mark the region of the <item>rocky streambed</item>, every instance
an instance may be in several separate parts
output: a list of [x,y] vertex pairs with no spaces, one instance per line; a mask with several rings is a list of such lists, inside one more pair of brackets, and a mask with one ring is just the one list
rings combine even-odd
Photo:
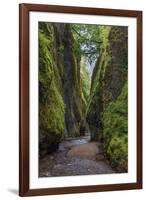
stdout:
[[85,137],[74,138],[70,138],[60,143],[59,149],[54,153],[46,156],[42,159],[40,159],[39,164],[39,177],[65,176],[83,175],[100,174],[107,174],[114,173],[114,171],[110,166],[108,162],[104,157],[102,145],[101,143],[94,142],[90,142],[90,140],[89,136],[85,136]]

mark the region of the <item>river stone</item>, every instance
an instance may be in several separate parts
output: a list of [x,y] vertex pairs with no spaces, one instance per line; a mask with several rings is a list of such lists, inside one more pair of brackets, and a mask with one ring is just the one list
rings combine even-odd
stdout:
[[89,142],[91,143],[77,145],[72,147],[68,152],[67,155],[69,157],[76,157],[88,159],[96,159],[96,155],[99,153],[99,149],[97,143],[95,142]]

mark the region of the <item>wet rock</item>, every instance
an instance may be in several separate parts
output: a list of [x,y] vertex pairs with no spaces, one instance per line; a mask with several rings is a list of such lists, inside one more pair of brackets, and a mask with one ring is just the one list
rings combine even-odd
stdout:
[[39,144],[39,154],[40,158],[42,158],[49,153],[51,153],[58,149],[59,144],[60,136],[58,136],[54,135],[50,133],[45,136],[42,136]]
[[97,162],[93,160],[77,158],[73,158],[69,161],[72,162],[72,165],[68,165],[63,163],[58,168],[54,168],[51,173],[53,177],[54,176],[73,176],[78,175],[101,174],[105,174],[114,173],[110,166],[103,161],[99,161]]
[[41,159],[40,158],[39,165],[40,171],[39,175],[40,177],[44,177],[71,176],[80,175],[101,174],[105,174],[116,173],[115,170],[114,172],[105,158],[102,160],[103,157],[101,157],[103,153],[102,145],[101,143],[89,142],[89,137],[81,137],[79,138],[73,139],[69,139],[67,140],[62,142],[59,146],[61,146],[61,150],[60,147],[55,153],[45,156],[45,158]]

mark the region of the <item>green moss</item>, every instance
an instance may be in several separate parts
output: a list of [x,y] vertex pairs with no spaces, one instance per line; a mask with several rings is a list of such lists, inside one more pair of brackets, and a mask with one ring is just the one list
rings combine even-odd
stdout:
[[[54,42],[53,30],[52,26],[44,23],[42,23],[43,25],[43,29],[41,29],[41,25],[40,23],[39,34],[39,123],[40,149],[47,149],[47,151],[51,151],[51,147],[53,150],[55,145],[56,148],[59,141],[59,137],[60,139],[63,134],[64,128],[64,104],[63,99],[61,93],[60,85],[61,85],[59,77],[59,73],[57,69],[56,64],[52,50],[53,40]],[[46,33],[47,31],[47,35],[46,37]]]
[[[107,49],[109,45],[108,38],[111,29],[109,26],[105,31],[106,31],[106,35],[104,37],[100,52],[100,55],[94,68],[92,76],[91,88],[90,93],[90,97],[88,103],[86,112],[87,120],[88,124],[89,124],[91,135],[91,140],[96,140],[101,141],[103,137],[103,125],[102,121],[103,103],[103,86],[105,77],[106,69],[110,65],[111,59],[111,57]],[[104,31],[104,28],[100,27],[103,29],[102,31]]]
[[[128,152],[127,147],[127,134],[128,130],[127,114],[128,110],[127,106],[128,102],[127,75],[127,65],[128,60],[127,57],[128,53],[127,51],[128,47],[127,36],[127,27],[118,27],[114,26],[105,31],[107,34],[103,34],[102,43],[100,51],[100,54],[93,72],[91,86],[90,96],[89,103],[87,109],[87,119],[89,126],[91,134],[91,139],[103,142],[105,149],[105,153],[108,158],[111,162],[113,166],[119,169],[119,171],[127,171],[127,156]],[[104,31],[104,27],[100,28]]]
[[128,96],[127,83],[126,83],[122,90],[122,91],[118,98],[113,102],[111,102],[104,112],[103,115],[104,136],[104,143],[107,157],[108,157],[113,165],[114,166],[126,171],[127,169],[128,151],[127,137],[128,131],[128,106],[127,108]]
[[118,169],[116,170],[123,171],[127,172],[128,170],[128,149],[127,138],[128,140],[127,136],[121,136],[117,137],[115,135],[111,140],[107,150],[107,155],[109,159],[110,160],[113,167],[114,167]]
[[48,95],[46,99],[46,102],[43,103],[43,105],[40,105],[40,128],[46,129],[49,135],[50,132],[56,134],[63,134],[64,126],[64,104],[61,96],[56,88],[54,83],[51,83],[51,86],[50,86]]

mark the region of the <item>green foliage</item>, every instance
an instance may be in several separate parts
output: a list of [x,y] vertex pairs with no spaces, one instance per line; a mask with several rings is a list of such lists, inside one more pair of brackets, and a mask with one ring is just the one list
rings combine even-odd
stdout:
[[78,42],[79,44],[92,43],[92,42],[96,44],[99,48],[99,45],[103,43],[106,39],[108,35],[110,28],[110,26],[94,25],[89,24],[91,25],[80,24],[78,25],[79,24],[73,24],[72,27],[72,31],[75,38]]
[[104,44],[105,46],[108,40],[107,41],[107,37],[110,29],[110,26],[105,26],[89,25],[79,24],[81,25],[75,24],[74,24],[71,26],[72,28],[73,35],[75,39],[77,45],[80,46],[80,50],[81,54],[86,55],[86,56],[91,64],[92,63],[98,58],[98,54],[99,54],[101,48],[104,48]]
[[122,171],[123,171],[127,172],[128,168],[128,145],[127,140],[128,140],[127,136],[123,136],[119,137],[114,136],[111,140],[107,150],[107,155],[110,160],[113,167],[117,168],[117,170]]
[[104,112],[103,115],[104,138],[104,143],[107,155],[113,165],[114,166],[126,171],[127,170],[128,150],[127,138],[128,130],[128,118],[127,114],[128,110],[127,106],[128,100],[128,96],[127,83],[126,83],[122,90],[122,91],[118,98],[113,102],[111,102]]

